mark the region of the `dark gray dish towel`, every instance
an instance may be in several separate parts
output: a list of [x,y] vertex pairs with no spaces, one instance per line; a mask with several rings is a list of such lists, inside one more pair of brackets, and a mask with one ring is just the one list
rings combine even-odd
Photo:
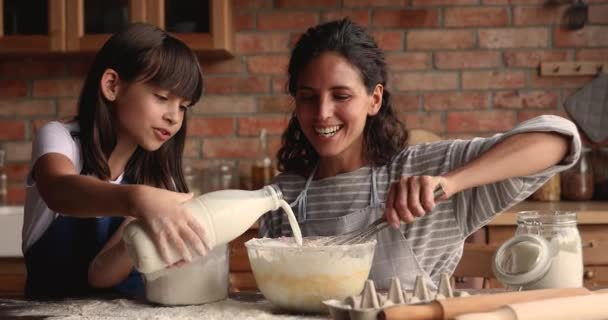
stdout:
[[600,144],[608,141],[608,74],[604,72],[600,72],[594,79],[566,99],[565,103],[565,108],[572,119],[592,142]]

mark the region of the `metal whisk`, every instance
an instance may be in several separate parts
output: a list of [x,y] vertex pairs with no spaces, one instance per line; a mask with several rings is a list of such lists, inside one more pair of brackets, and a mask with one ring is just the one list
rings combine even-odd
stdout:
[[[343,234],[331,237],[326,241],[321,243],[323,245],[344,245],[362,243],[367,241],[374,237],[378,233],[390,225],[384,216],[372,222],[369,226],[360,229]],[[438,185],[434,191],[434,197],[436,200],[443,196],[445,193],[441,185]]]

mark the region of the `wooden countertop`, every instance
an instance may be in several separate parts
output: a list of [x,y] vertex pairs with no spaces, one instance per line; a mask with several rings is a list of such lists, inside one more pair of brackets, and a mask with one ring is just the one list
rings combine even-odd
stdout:
[[558,210],[573,211],[577,213],[578,224],[608,224],[608,201],[587,201],[583,202],[569,201],[556,201],[552,202],[534,201],[525,201],[507,210],[493,219],[488,225],[491,226],[507,226],[516,225],[516,220],[517,212],[523,211],[546,210]]

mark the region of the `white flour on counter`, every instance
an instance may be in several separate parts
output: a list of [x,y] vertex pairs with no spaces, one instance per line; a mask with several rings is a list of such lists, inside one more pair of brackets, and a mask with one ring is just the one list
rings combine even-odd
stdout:
[[73,319],[96,320],[125,319],[182,320],[199,319],[214,320],[235,319],[265,320],[327,319],[328,315],[295,315],[282,313],[265,300],[258,302],[244,302],[228,299],[213,303],[200,305],[173,307],[157,306],[125,299],[105,300],[95,300],[91,299],[43,302],[18,300],[0,299],[0,319],[15,319],[35,317],[43,317],[47,319],[54,319],[69,320]]

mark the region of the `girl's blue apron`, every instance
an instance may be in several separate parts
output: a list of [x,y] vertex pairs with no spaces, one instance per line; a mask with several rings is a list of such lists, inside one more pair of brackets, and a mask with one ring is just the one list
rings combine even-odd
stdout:
[[144,296],[144,285],[140,274],[134,268],[127,278],[117,285],[108,289],[100,289],[92,288],[88,282],[88,271],[90,263],[116,231],[123,221],[124,217],[110,217],[78,218],[58,215],[40,239],[33,244],[25,254],[25,259],[27,271],[25,294],[27,298],[40,299],[55,299],[67,297],[86,296],[104,294],[117,294],[125,296]]

